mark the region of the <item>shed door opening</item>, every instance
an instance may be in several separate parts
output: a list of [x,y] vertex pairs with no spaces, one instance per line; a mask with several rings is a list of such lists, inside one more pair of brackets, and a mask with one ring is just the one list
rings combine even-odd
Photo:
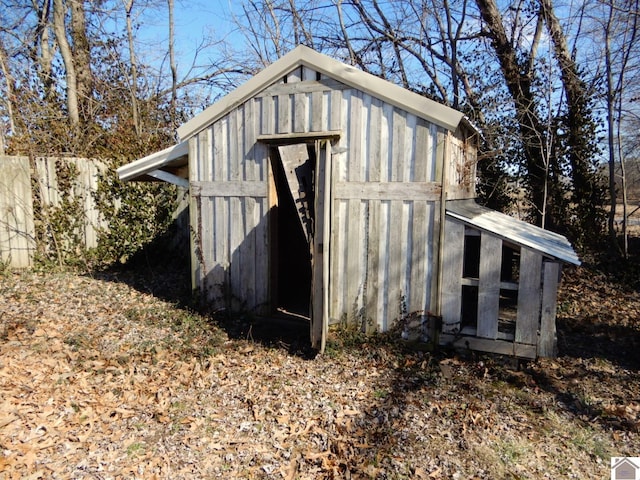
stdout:
[[310,305],[312,280],[311,247],[310,242],[312,237],[315,218],[314,206],[315,196],[314,184],[316,168],[316,157],[314,145],[300,144],[293,144],[272,149],[272,165],[277,202],[276,213],[273,218],[275,224],[272,229],[272,301],[276,310],[303,316],[310,317]]

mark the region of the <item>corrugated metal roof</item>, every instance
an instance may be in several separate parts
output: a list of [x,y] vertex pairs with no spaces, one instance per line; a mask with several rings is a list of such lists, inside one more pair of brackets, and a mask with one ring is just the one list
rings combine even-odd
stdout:
[[514,218],[510,216],[479,205],[473,198],[463,200],[450,200],[446,202],[446,215],[461,221],[478,229],[490,232],[496,235],[519,245],[528,247],[546,255],[550,256],[567,263],[577,265],[581,263],[570,242],[564,236]]

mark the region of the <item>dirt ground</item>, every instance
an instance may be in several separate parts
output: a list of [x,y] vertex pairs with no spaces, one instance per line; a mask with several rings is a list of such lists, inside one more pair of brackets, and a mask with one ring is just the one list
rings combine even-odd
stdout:
[[4,273],[0,282],[0,479],[133,479],[273,478],[278,479],[354,478],[480,479],[609,478],[611,456],[640,456],[640,336],[640,291],[633,277],[621,278],[582,267],[566,269],[559,300],[559,358],[522,364],[500,357],[442,350],[430,353],[380,336],[367,339],[348,331],[334,336],[325,354],[314,356],[306,346],[304,324],[285,330],[282,325],[253,324],[250,318],[218,323],[183,306],[184,278],[122,272],[99,275]]

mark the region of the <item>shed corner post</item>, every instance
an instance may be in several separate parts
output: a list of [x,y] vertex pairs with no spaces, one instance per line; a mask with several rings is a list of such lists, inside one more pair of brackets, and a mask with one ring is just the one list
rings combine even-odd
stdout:
[[440,174],[441,190],[440,201],[439,224],[437,254],[435,278],[436,285],[435,292],[435,314],[440,317],[443,315],[443,302],[444,258],[445,233],[446,223],[446,212],[447,190],[446,186],[448,179],[448,158],[449,146],[451,131],[446,131],[442,138],[442,143],[438,147],[438,151],[436,155],[437,161],[436,167],[441,169]]
[[191,274],[191,282],[192,292],[194,293],[201,287],[201,267],[198,253],[200,250],[200,220],[199,222],[200,214],[198,206],[199,200],[198,196],[199,192],[194,187],[193,183],[197,178],[197,154],[198,150],[197,137],[193,136],[188,141],[189,186],[188,190],[189,200],[189,227]]

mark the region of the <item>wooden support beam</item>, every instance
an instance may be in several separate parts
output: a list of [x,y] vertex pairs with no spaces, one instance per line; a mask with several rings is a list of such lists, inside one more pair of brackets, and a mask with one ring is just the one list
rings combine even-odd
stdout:
[[556,322],[557,300],[557,294],[558,284],[560,276],[561,266],[559,262],[544,261],[543,276],[542,307],[541,315],[540,334],[538,341],[538,356],[543,357],[555,357],[557,353]]

